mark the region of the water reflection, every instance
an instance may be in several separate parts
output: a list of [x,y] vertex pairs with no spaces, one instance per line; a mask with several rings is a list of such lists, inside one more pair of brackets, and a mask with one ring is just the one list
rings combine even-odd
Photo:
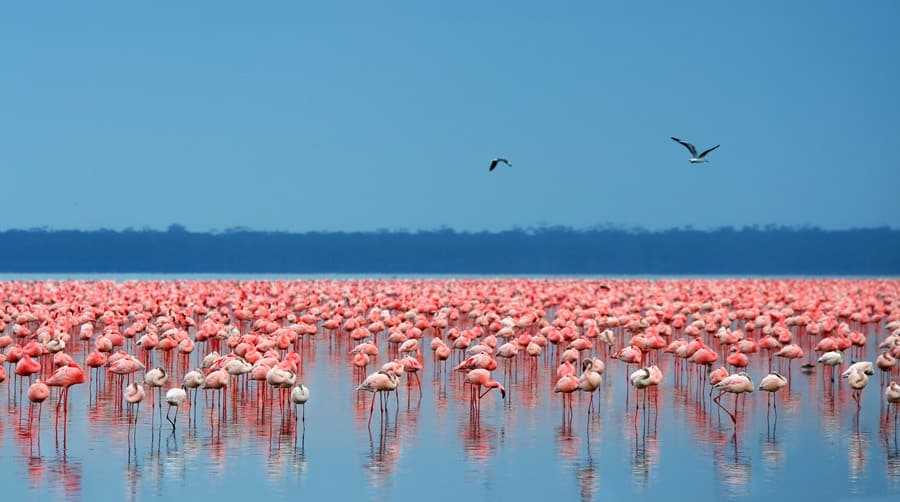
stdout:
[[[716,497],[764,497],[772,495],[770,486],[788,486],[787,472],[814,471],[836,456],[847,456],[820,485],[804,479],[799,495],[824,498],[846,492],[859,496],[900,491],[900,453],[892,414],[884,408],[881,395],[865,394],[860,410],[851,399],[847,385],[824,374],[822,367],[802,368],[794,363],[791,386],[774,395],[757,393],[738,399],[738,427],[713,403],[702,369],[664,356],[657,361],[666,377],[661,386],[635,398],[623,363],[609,359],[601,388],[594,397],[598,412],[587,414],[589,396],[575,392],[572,414],[564,411],[558,394],[552,393],[560,350],[549,345],[539,357],[523,357],[493,374],[510,390],[504,400],[495,391],[484,398],[480,414],[470,412],[464,374],[420,355],[422,382],[401,383],[398,392],[385,396],[384,411],[376,410],[369,427],[370,398],[381,402],[382,396],[355,391],[358,379],[347,355],[354,342],[347,333],[339,330],[303,337],[295,349],[303,356],[302,377],[314,391],[305,428],[279,394],[263,393],[266,385],[237,377],[226,391],[200,392],[194,404],[180,408],[177,428],[173,433],[154,391],[136,411],[123,404],[124,380],[101,373],[92,375],[87,386],[72,389],[70,417],[55,418],[56,391],[41,409],[32,410],[23,396],[28,382],[10,382],[0,388],[7,393],[5,413],[0,418],[0,449],[13,467],[0,477],[26,476],[19,493],[34,498],[95,498],[107,493],[90,480],[94,463],[123,475],[113,486],[129,500],[169,496],[185,486],[221,489],[240,477],[264,494],[283,494],[303,483],[314,498],[324,497],[326,484],[342,498],[376,495],[386,499],[403,499],[406,476],[423,479],[438,472],[470,481],[476,494],[499,491],[518,497],[543,496],[506,479],[553,475],[548,490],[561,499],[595,500],[608,492],[684,498],[689,494],[670,473],[685,465],[717,490]],[[175,383],[214,346],[208,343],[190,357],[125,347],[142,355],[148,367],[169,361]],[[758,380],[768,369],[768,361],[759,357],[747,369]],[[384,336],[379,338],[380,364],[393,355]],[[617,344],[632,334],[616,327]],[[460,324],[466,330],[478,324],[465,318]],[[227,338],[220,341],[220,349],[227,352]]]
[[720,485],[724,490],[725,494],[730,497],[741,497],[749,495],[752,469],[751,458],[749,454],[739,446],[738,435],[734,434],[730,440],[714,443],[713,455],[714,463],[717,467]]
[[497,435],[496,429],[488,423],[482,423],[478,415],[472,415],[464,424],[460,424],[459,431],[459,436],[462,441],[463,449],[469,470],[478,473],[485,472],[490,460],[496,448],[494,441]]
[[847,447],[847,454],[849,470],[849,474],[848,478],[850,482],[851,491],[855,493],[860,493],[863,488],[861,484],[865,479],[865,475],[868,453],[871,441],[871,434],[867,432],[861,432],[858,430],[853,430],[850,434]]
[[766,437],[762,442],[760,450],[762,462],[766,472],[766,479],[775,479],[779,471],[784,465],[786,460],[785,451],[782,443],[775,434]]
[[55,452],[52,456],[39,458],[33,457],[29,458],[28,463],[29,480],[35,488],[38,482],[42,483],[48,480],[53,480],[50,484],[62,492],[53,493],[53,497],[68,500],[80,500],[82,484],[82,463],[77,460],[71,460],[63,449]]
[[591,501],[596,499],[599,491],[599,479],[598,466],[593,456],[590,436],[588,432],[586,443],[585,453],[584,457],[575,464],[576,470],[576,477],[578,481],[580,499],[583,501]]
[[126,500],[132,501],[141,499],[141,489],[143,478],[143,468],[138,458],[136,437],[132,434],[128,434],[128,460],[126,465],[124,477],[125,485]]
[[885,468],[887,476],[890,482],[891,488],[896,489],[900,488],[900,440],[898,440],[898,433],[895,427],[892,431],[882,430],[882,441],[883,451],[886,458]]
[[398,436],[397,432],[396,411],[392,420],[389,411],[386,415],[387,420],[383,420],[376,431],[370,431],[369,438],[369,447],[366,462],[364,466],[371,488],[379,489],[384,488],[391,483],[399,459],[400,449],[397,443]]

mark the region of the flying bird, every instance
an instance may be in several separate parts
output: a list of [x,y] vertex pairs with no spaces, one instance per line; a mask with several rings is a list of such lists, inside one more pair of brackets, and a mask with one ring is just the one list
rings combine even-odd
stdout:
[[709,161],[705,158],[707,154],[718,148],[721,145],[717,145],[704,151],[699,155],[697,155],[697,151],[695,146],[690,143],[674,137],[671,137],[671,139],[683,145],[688,149],[692,156],[689,160],[690,163],[703,163]]
[[508,166],[511,166],[511,162],[510,164],[507,159],[503,158],[496,158],[492,160],[490,164],[489,171],[493,171],[500,161]]

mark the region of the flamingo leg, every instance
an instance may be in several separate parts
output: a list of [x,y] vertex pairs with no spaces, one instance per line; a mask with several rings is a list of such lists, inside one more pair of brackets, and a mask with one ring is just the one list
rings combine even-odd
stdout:
[[724,391],[721,391],[713,400],[720,408],[726,412],[733,421],[734,424],[736,424],[736,419],[734,415],[722,405],[719,401],[720,397],[724,394]]

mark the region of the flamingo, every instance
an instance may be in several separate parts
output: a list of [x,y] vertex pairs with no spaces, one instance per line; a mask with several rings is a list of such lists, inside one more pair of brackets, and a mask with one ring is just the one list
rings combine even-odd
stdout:
[[860,361],[852,364],[841,374],[842,378],[847,378],[853,373],[863,373],[867,376],[871,376],[875,374],[874,373],[873,363],[869,361]]
[[158,367],[145,372],[144,381],[152,388],[157,388],[157,401],[160,417],[161,415],[162,393],[162,388],[168,380],[168,375],[164,368]]
[[[186,387],[183,384],[182,386],[169,389],[166,393],[165,398],[169,406],[167,410],[166,418],[172,425],[173,433],[175,430],[177,419],[178,407],[186,401],[187,397]],[[173,406],[175,410],[174,420],[169,418],[169,414]]]
[[[645,389],[652,385],[653,385],[653,378],[649,369],[650,368],[642,368],[633,372],[629,377],[629,381],[634,388],[636,393],[639,390]],[[636,397],[636,410],[639,406]]]
[[57,404],[57,413],[58,415],[60,403],[63,403],[64,409],[64,414],[68,415],[68,392],[70,386],[84,383],[86,379],[85,375],[81,367],[76,363],[72,362],[65,366],[58,368],[45,382],[47,386],[51,386],[62,387],[62,394]]
[[417,387],[419,391],[419,399],[421,400],[423,394],[421,386],[421,382],[417,374],[419,370],[423,369],[422,364],[415,358],[407,355],[399,361],[402,366],[404,372],[407,376],[407,395],[409,395],[409,387],[412,378],[415,378],[417,383]]
[[578,390],[589,393],[590,397],[588,414],[591,414],[593,410],[593,398],[594,392],[598,390],[602,382],[602,374],[604,366],[601,360],[597,359],[586,358],[582,364],[583,371],[578,382]]
[[[761,380],[758,389],[769,393],[767,397],[767,403],[773,397],[771,396],[787,385],[787,379],[779,373],[775,372],[771,372]],[[777,401],[773,401],[773,407],[776,413],[776,421],[777,419]]]
[[895,422],[897,415],[897,409],[900,404],[900,384],[896,383],[895,381],[891,381],[886,388],[884,396],[889,406],[894,405],[894,410]]
[[839,366],[843,363],[843,354],[839,351],[833,350],[835,351],[829,351],[824,353],[818,358],[817,362],[821,364],[825,365],[829,367],[829,371],[832,373],[831,380],[834,381],[833,375],[834,367]]
[[194,369],[185,374],[182,384],[187,392],[190,392],[191,388],[194,392],[194,405],[196,405],[196,401],[197,389],[202,386],[205,380],[205,376],[200,369]]
[[563,393],[563,410],[569,409],[568,410],[570,414],[572,411],[572,395],[574,391],[578,390],[580,383],[578,378],[571,374],[564,374],[557,382],[554,388],[554,393]]
[[[490,380],[490,372],[485,369],[477,368],[468,372],[465,378],[465,383],[472,385],[472,390],[470,403],[473,410],[480,410],[480,401],[491,389],[498,388],[501,394],[501,398],[505,398],[506,392],[504,387],[497,381]],[[484,392],[479,394],[481,386],[488,388]]]
[[224,390],[228,386],[230,378],[230,374],[223,369],[218,369],[207,374],[201,387],[204,390],[219,390],[222,400],[221,399],[222,414],[224,418],[227,409],[224,401],[227,399],[227,394]]
[[883,352],[876,358],[876,366],[884,373],[890,373],[894,368],[896,364],[896,358],[889,352]]
[[[134,411],[134,423],[137,423],[137,413],[138,413],[140,404],[145,396],[145,392],[143,386],[138,384],[137,382],[134,382],[126,388],[125,395],[125,400],[131,406],[136,407]],[[152,414],[152,407],[151,412]]]
[[370,407],[369,427],[371,423],[374,407],[374,402],[376,398],[376,393],[389,392],[393,391],[397,388],[399,381],[399,376],[394,371],[380,370],[367,376],[365,380],[357,387],[357,391],[373,392],[372,403]]
[[[36,402],[39,406],[38,416],[40,420],[42,404],[49,396],[50,392],[49,386],[39,379],[37,379],[34,383],[30,385],[28,392],[28,398],[32,407]],[[31,418],[31,407],[29,410],[29,422]]]
[[298,383],[291,389],[290,396],[290,400],[293,405],[301,405],[303,410],[302,415],[302,420],[305,425],[305,405],[310,397],[310,390],[302,383]]
[[800,346],[795,344],[789,344],[785,345],[775,353],[775,357],[780,357],[788,359],[788,375],[790,375],[791,362],[795,359],[804,357],[804,352]]
[[[754,388],[750,375],[745,372],[740,372],[726,378],[714,386],[714,389],[718,390],[719,394],[712,400],[729,415],[736,426],[737,400],[737,395],[744,393],[752,393]],[[727,392],[735,395],[735,413],[729,412],[719,401],[722,395]]]
[[852,391],[852,395],[857,404],[858,410],[861,406],[861,402],[860,402],[862,390],[867,386],[868,380],[868,374],[864,371],[854,371],[841,376],[847,379]]

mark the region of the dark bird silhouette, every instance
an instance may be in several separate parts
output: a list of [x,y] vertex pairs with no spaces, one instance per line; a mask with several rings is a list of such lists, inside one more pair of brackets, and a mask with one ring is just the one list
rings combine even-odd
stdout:
[[492,160],[490,164],[489,171],[493,171],[500,161],[508,166],[511,166],[511,162],[510,164],[507,159],[503,158],[496,158]]
[[709,162],[705,157],[706,155],[719,147],[721,145],[717,145],[704,151],[699,155],[697,155],[697,151],[695,146],[690,143],[674,137],[671,137],[671,139],[683,145],[688,149],[692,156],[689,162],[694,163],[698,163]]

